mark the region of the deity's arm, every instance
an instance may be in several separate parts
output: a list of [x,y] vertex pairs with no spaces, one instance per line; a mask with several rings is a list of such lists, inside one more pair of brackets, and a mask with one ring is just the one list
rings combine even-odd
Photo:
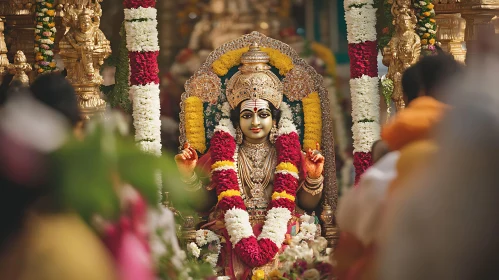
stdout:
[[[323,188],[323,184],[324,178],[321,174],[318,178],[310,178],[306,169],[306,164],[302,168],[303,170],[299,187],[297,194],[297,203],[299,207],[307,211],[312,211],[316,209],[320,202],[322,196]],[[324,164],[323,163],[316,163],[318,164]]]
[[209,152],[202,156],[199,160],[195,169],[194,173],[192,177],[184,180],[186,186],[184,195],[190,196],[192,199],[187,200],[192,208],[199,212],[207,212],[213,208],[216,205],[217,201],[216,191],[211,184],[210,171],[209,166],[210,168],[211,157]]

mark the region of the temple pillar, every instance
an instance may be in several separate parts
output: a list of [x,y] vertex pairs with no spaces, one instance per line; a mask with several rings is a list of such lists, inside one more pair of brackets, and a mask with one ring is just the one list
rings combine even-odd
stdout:
[[464,63],[466,56],[466,45],[465,38],[466,20],[461,17],[462,14],[456,13],[454,14],[437,14],[435,18],[436,23],[438,27],[436,36],[437,40],[441,44],[441,48],[445,51],[453,55],[456,60]]

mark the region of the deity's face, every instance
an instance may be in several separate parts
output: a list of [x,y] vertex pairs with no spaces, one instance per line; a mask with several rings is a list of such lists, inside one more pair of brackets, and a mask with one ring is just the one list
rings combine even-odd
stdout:
[[260,99],[256,100],[247,100],[242,102],[240,107],[239,124],[245,140],[251,143],[262,143],[267,140],[273,125],[273,121],[272,114],[269,103],[267,101]]
[[401,26],[403,31],[407,31],[414,30],[415,27],[413,23],[413,19],[409,16],[404,14],[405,15],[401,15],[401,22],[402,22]]
[[86,16],[82,16],[79,21],[79,25],[80,29],[82,32],[86,32],[90,30],[92,25],[92,21],[90,17]]
[[19,51],[15,54],[14,59],[14,64],[19,64],[24,63],[26,62],[26,58],[24,54],[25,53],[23,53]]

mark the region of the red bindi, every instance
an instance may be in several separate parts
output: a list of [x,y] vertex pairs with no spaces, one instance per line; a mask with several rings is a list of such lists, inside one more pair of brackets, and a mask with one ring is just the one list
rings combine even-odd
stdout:
[[254,107],[254,111],[256,114],[257,110],[257,107]]

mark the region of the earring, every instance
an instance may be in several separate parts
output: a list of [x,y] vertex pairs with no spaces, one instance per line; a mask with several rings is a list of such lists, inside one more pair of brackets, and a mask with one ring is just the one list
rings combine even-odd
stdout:
[[236,132],[236,139],[235,139],[237,144],[239,145],[242,144],[243,140],[243,135],[242,131],[240,127],[237,127]]
[[277,136],[277,129],[276,124],[274,124],[271,129],[270,131],[269,138],[270,142],[273,144],[275,144]]

